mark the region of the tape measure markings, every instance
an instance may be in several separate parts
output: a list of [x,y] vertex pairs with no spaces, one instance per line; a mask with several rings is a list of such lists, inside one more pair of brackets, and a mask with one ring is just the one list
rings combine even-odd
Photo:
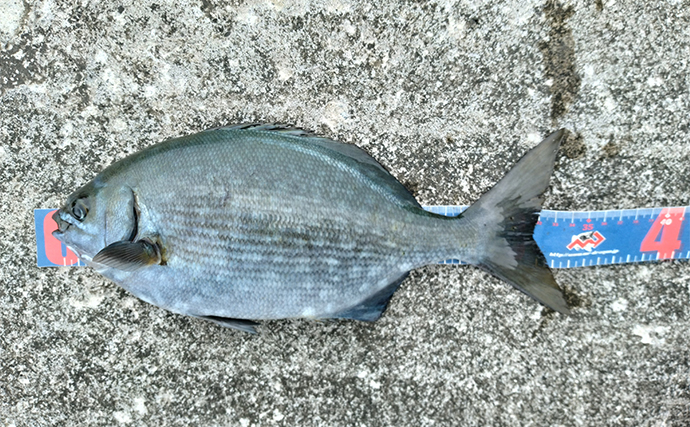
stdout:
[[[668,207],[664,208],[645,208],[621,210],[570,212],[567,227],[563,222],[559,223],[559,213],[555,211],[542,211],[535,232],[535,239],[553,268],[564,268],[597,265],[642,262],[666,259],[677,259],[690,258],[690,250],[682,251],[683,241],[690,242],[690,228],[684,225],[686,213],[690,213],[690,207]],[[583,257],[584,259],[570,263],[561,259],[565,257]]]

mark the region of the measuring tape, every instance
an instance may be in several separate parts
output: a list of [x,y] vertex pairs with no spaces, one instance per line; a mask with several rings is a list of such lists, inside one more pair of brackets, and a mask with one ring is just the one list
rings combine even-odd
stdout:
[[[667,259],[690,259],[690,227],[685,224],[690,215],[690,207],[666,207],[600,211],[542,211],[534,231],[534,238],[552,268],[568,268],[653,261]],[[36,209],[34,213],[39,267],[72,266],[81,266],[85,265],[76,255],[50,233],[58,227],[51,217],[55,209]],[[468,206],[425,206],[427,211],[447,216],[458,216]],[[461,264],[460,260],[445,260],[441,264]]]

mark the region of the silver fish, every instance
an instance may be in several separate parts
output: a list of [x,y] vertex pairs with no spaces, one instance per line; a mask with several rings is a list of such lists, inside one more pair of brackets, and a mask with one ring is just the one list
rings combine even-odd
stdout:
[[529,153],[494,187],[456,219],[425,212],[409,192],[368,154],[355,146],[312,135],[300,130],[273,125],[241,125],[210,130],[154,145],[113,164],[67,198],[67,202],[53,217],[59,228],[53,233],[94,269],[144,301],[171,311],[208,320],[229,327],[255,333],[255,320],[288,318],[377,320],[410,270],[446,259],[458,259],[479,266],[552,309],[568,315],[567,303],[532,236],[564,130],[554,132]]

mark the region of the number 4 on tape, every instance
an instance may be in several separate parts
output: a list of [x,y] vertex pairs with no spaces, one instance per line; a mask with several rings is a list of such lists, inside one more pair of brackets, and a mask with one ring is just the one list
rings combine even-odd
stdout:
[[666,259],[673,258],[676,251],[680,249],[682,243],[679,238],[681,230],[682,222],[684,219],[685,208],[665,208],[656,219],[641,243],[640,252],[657,252],[657,259]]

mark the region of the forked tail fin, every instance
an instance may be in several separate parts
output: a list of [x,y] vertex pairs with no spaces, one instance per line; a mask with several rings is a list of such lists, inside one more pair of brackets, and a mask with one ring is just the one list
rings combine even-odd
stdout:
[[477,226],[482,240],[478,249],[478,260],[479,266],[510,284],[545,305],[561,313],[570,314],[563,293],[557,284],[540,249],[533,238],[533,233],[543,201],[543,194],[548,186],[554,165],[556,154],[566,131],[562,129],[551,134],[536,147],[527,153],[493,188],[467,209],[463,216]]

